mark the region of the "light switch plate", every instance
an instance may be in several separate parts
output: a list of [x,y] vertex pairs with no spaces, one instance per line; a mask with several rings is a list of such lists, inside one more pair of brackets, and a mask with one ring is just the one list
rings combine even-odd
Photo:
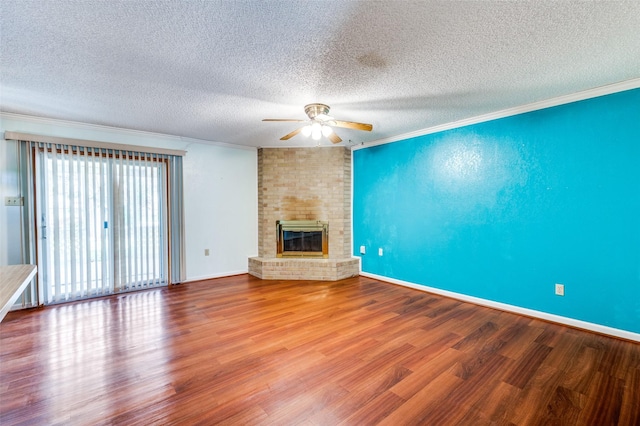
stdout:
[[22,206],[23,204],[23,198],[21,197],[5,197],[5,206]]

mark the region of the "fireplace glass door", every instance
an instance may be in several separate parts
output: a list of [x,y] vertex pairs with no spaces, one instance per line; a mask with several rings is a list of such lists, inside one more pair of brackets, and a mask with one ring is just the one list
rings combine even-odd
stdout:
[[295,251],[296,252],[322,252],[322,231],[283,231],[283,237],[284,251],[289,252]]
[[277,221],[277,257],[295,256],[300,257],[328,257],[328,223],[321,221]]

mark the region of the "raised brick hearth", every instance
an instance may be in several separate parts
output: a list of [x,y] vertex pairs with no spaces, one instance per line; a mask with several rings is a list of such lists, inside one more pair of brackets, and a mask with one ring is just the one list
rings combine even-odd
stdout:
[[[359,275],[359,258],[351,257],[351,151],[343,147],[316,148],[263,148],[258,150],[258,232],[259,256],[249,259],[249,273],[263,279],[286,279],[335,280]],[[328,258],[276,258],[276,224],[277,220],[320,220],[329,222],[329,249]]]
[[255,257],[249,259],[249,273],[262,279],[316,280],[333,281],[358,275],[359,271],[359,258],[343,259],[308,259],[286,258],[265,258]]

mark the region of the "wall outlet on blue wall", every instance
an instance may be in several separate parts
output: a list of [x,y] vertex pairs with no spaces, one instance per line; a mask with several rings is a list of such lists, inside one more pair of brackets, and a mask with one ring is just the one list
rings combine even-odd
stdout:
[[565,292],[564,288],[564,284],[558,283],[556,283],[555,286],[555,294],[560,296],[564,296]]
[[360,246],[360,254],[364,255],[365,253],[366,255],[366,249],[364,245]]
[[383,248],[379,248],[378,253],[379,256],[383,256]]

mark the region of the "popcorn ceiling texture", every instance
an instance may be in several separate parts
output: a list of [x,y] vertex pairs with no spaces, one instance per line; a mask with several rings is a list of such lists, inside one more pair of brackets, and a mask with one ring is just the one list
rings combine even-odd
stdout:
[[[249,259],[249,273],[264,279],[294,279],[335,280],[357,275],[359,271],[359,260],[351,257],[351,150],[341,147],[330,148],[285,148],[279,149],[265,148],[258,150],[258,231],[259,257]],[[329,222],[329,259],[304,259],[276,258],[276,220],[321,220]]]
[[338,129],[346,145],[377,140],[483,114],[640,77],[640,1],[343,1],[243,1],[185,0],[179,1],[65,0],[53,1],[1,0],[0,5],[0,111],[168,134],[210,141],[258,147],[314,146],[314,142],[299,135],[286,142],[278,139],[296,128],[298,123],[263,123],[262,118],[306,118],[302,106],[315,101],[329,104],[336,119],[373,123],[373,132]]

